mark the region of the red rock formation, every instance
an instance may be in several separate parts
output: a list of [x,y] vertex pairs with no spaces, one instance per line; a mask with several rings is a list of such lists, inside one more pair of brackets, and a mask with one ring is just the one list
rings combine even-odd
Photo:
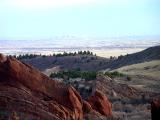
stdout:
[[0,54],[0,62],[2,63],[6,61],[7,60],[7,56],[6,58],[3,54]]
[[83,111],[84,113],[88,113],[94,110],[92,108],[91,106],[87,101],[83,101]]
[[[111,116],[111,106],[109,102],[105,96],[99,92],[96,92],[94,96],[91,97],[90,101],[91,105],[83,100],[77,91],[71,86],[64,85],[64,84],[57,81],[53,80],[40,72],[36,69],[11,57],[6,57],[0,54],[0,111],[8,113],[8,117],[14,111],[16,114],[16,116],[12,116],[11,120],[14,120],[32,118],[38,120],[70,120],[70,116],[75,120],[82,120],[84,114],[93,111],[92,107],[96,110],[102,114],[107,116]],[[20,115],[21,118],[18,118],[18,115]]]
[[[23,63],[22,63],[14,58],[5,57],[1,55],[0,56],[0,106],[2,107],[6,110],[11,111],[13,110],[17,112],[28,113],[33,116],[44,120],[59,119],[69,119],[70,115],[76,120],[80,118],[81,119],[83,118],[82,103],[83,105],[82,100],[79,94],[73,87],[64,85],[63,84],[53,80],[49,78],[35,69],[30,66]],[[53,101],[52,103],[50,102]]]
[[111,103],[109,101],[105,95],[101,92],[97,90],[96,90],[94,94],[90,97],[88,101],[92,107],[93,109],[97,111],[103,115],[107,116],[108,117],[112,117]]
[[151,103],[151,112],[152,120],[160,120],[160,96],[159,98],[155,98]]

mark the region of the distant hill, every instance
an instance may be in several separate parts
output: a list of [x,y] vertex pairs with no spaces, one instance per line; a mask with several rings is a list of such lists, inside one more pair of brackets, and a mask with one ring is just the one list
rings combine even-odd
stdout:
[[37,57],[29,59],[24,59],[20,60],[35,67],[42,71],[49,69],[53,69],[57,68],[61,70],[73,70],[73,69],[77,70],[94,71],[102,70],[106,68],[107,68],[107,66],[110,61],[110,59],[105,58],[96,56],[94,55],[70,55],[68,56],[51,56],[41,57]]
[[45,70],[52,72],[53,68],[56,72],[57,69],[62,70],[71,70],[76,69],[90,71],[96,71],[108,69],[112,70],[115,69],[125,66],[134,64],[141,63],[154,60],[160,60],[160,46],[154,46],[156,47],[151,47],[145,50],[133,54],[129,54],[124,56],[119,56],[116,60],[115,58],[111,59],[100,57],[93,55],[77,55],[59,56],[40,56],[32,58],[26,59],[22,59],[22,61],[35,67],[42,71],[46,71]]
[[140,52],[135,53],[126,55],[124,56],[119,56],[118,59],[115,60],[110,62],[107,67],[111,69],[114,69],[119,68],[123,66],[130,65],[134,64],[141,63],[154,60],[160,60],[160,46],[154,46],[156,47],[151,47]]

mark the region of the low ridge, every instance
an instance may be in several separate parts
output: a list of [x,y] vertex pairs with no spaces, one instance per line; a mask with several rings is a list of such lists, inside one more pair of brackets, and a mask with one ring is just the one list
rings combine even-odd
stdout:
[[160,46],[153,46],[155,47],[151,47],[140,52],[135,53],[126,55],[124,56],[122,56],[117,59],[113,61],[108,64],[108,68],[113,69],[119,68],[123,66],[135,64],[144,62],[154,60],[160,60]]

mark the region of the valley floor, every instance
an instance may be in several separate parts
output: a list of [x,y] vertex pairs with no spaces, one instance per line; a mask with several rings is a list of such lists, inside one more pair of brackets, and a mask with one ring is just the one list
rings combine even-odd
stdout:
[[144,48],[117,48],[115,49],[99,49],[91,50],[92,52],[97,54],[97,56],[109,58],[110,56],[114,56],[117,57],[121,55],[131,54],[134,53],[144,50]]

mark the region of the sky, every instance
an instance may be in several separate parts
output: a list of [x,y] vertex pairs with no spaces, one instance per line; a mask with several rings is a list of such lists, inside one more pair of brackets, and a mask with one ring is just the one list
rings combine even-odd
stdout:
[[45,39],[57,37],[62,36],[90,37],[109,37],[132,36],[149,36],[160,35],[160,0],[0,0],[0,39]]

